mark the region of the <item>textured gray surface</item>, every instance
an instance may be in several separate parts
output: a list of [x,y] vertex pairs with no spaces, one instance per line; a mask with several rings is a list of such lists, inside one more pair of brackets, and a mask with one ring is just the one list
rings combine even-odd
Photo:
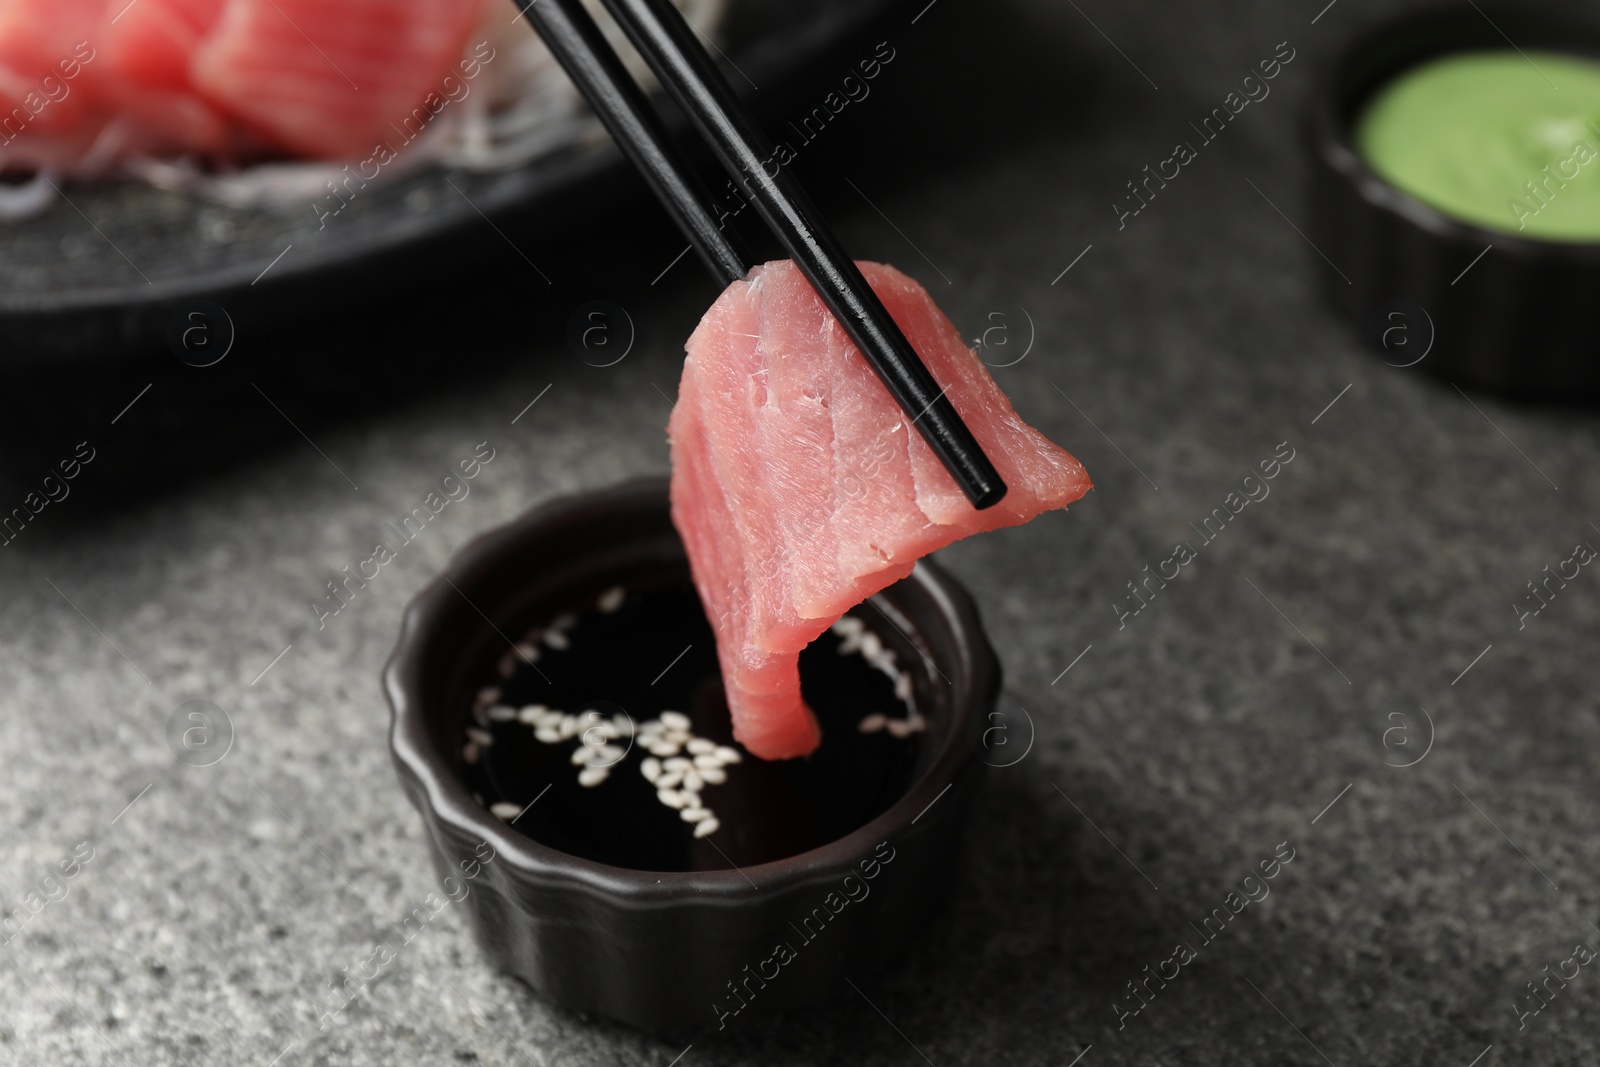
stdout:
[[[1362,352],[1309,284],[1315,254],[1276,209],[1305,226],[1297,124],[1313,61],[1375,8],[1344,0],[1310,24],[1320,5],[988,5],[945,0],[890,33],[898,58],[799,165],[855,251],[899,263],[926,282],[969,336],[1024,307],[1038,333],[1028,357],[995,373],[1026,417],[1083,458],[1098,488],[1071,512],[951,548],[943,559],[974,588],[1008,670],[1009,696],[1039,727],[1029,758],[990,777],[951,907],[912,959],[805,1016],[701,1036],[679,1063],[1027,1063],[1096,1064],[1456,1064],[1593,1063],[1600,976],[1589,966],[1520,1031],[1512,997],[1596,930],[1597,577],[1587,570],[1521,631],[1510,604],[1581,539],[1600,544],[1595,417],[1511,406],[1385,366]],[[684,1050],[560,1012],[482,966],[458,916],[445,912],[329,1030],[317,1028],[325,989],[433,887],[422,837],[389,769],[378,675],[406,599],[464,540],[554,493],[665,469],[664,426],[682,339],[712,293],[685,264],[649,284],[682,245],[643,215],[559,246],[519,233],[557,286],[515,276],[516,258],[449,265],[391,306],[351,310],[315,336],[251,339],[210,372],[158,355],[131,371],[26,378],[7,389],[8,495],[20,496],[83,437],[99,450],[73,488],[0,553],[0,901],[13,907],[84,839],[94,858],[0,953],[0,1058],[16,1063],[667,1063]],[[306,603],[483,439],[498,453],[473,488],[320,633]],[[1108,206],[1121,188],[1286,38],[1299,54],[1257,103],[1121,233]],[[1113,603],[1284,440],[1295,460],[1181,575],[1120,631]],[[576,360],[562,337],[568,312],[594,296],[627,306],[641,336],[627,360],[602,370]],[[237,733],[227,757],[207,768],[177,764],[163,733],[174,708],[194,698],[225,708]],[[1190,928],[1285,840],[1296,858],[1209,946]],[[1201,955],[1121,1030],[1111,1003],[1185,938]]]

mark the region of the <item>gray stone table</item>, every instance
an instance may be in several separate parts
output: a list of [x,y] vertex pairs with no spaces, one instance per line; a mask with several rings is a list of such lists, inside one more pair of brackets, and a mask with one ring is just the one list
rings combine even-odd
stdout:
[[[1485,1064],[1596,1063],[1600,970],[1586,966],[1536,1015],[1517,1018],[1526,983],[1600,937],[1598,577],[1587,569],[1523,626],[1513,608],[1531,580],[1600,535],[1600,427],[1591,411],[1517,406],[1384,364],[1364,351],[1315,286],[1299,127],[1315,61],[1381,7],[1358,0],[1192,5],[939,0],[882,30],[897,57],[796,163],[852,249],[921,278],[968,336],[1005,325],[996,376],[1027,418],[1086,462],[1097,489],[1067,512],[949,548],[941,557],[975,592],[1007,670],[1006,706],[1027,708],[1038,734],[1029,757],[989,778],[950,906],[910,959],[807,1014],[700,1037],[679,1063],[694,1064]],[[483,965],[458,914],[443,914],[333,1027],[317,1027],[324,991],[433,886],[420,827],[393,780],[378,676],[407,599],[464,541],[554,494],[666,469],[664,427],[686,334],[715,292],[686,259],[652,284],[682,245],[646,204],[585,227],[508,233],[553,279],[546,287],[495,237],[388,303],[346,306],[332,281],[326,324],[255,338],[204,374],[166,356],[39,369],[7,382],[7,493],[18,500],[83,439],[95,453],[71,489],[0,553],[0,903],[56,895],[0,951],[0,1061],[22,1064],[670,1064],[684,1049],[558,1010]],[[483,440],[496,450],[486,471],[339,616],[319,630],[308,602]],[[1279,47],[1295,55],[1260,100],[1121,230],[1112,205],[1133,179]],[[1294,456],[1254,502],[1134,616],[1127,588],[1276,451]],[[615,367],[585,366],[564,340],[568,313],[594,297],[628,308],[639,342]],[[168,749],[168,719],[187,700],[212,700],[232,720],[232,749],[214,766],[183,766]],[[1212,942],[1193,929],[1275,851],[1294,859]],[[1135,1014],[1126,990],[1187,938],[1200,951]],[[849,50],[799,90],[797,113],[848,70]]]

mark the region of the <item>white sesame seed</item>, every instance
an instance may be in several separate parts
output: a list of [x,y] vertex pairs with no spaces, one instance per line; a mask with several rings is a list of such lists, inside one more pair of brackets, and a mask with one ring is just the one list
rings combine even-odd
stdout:
[[670,788],[658,789],[657,798],[665,805],[677,809],[684,807],[688,800],[684,795]]
[[841,641],[837,650],[838,654],[843,655],[847,655],[858,651],[861,646],[861,635],[858,633],[853,633],[845,636]]
[[920,713],[913,711],[907,721],[910,732],[920,732],[926,729],[927,721]]
[[665,771],[656,779],[655,783],[659,789],[673,789],[679,786],[683,779],[683,773],[679,771]]
[[590,750],[584,746],[580,746],[573,750],[569,758],[569,763],[575,766],[586,763],[590,756]]
[[646,757],[641,764],[641,772],[647,781],[655,783],[662,773],[662,767],[660,761],[653,757]]
[[680,750],[678,745],[665,742],[657,742],[653,744],[647,744],[646,747],[651,753],[659,757],[672,757],[677,755]]
[[895,681],[895,696],[903,702],[909,703],[912,697],[912,677],[908,674],[900,674]]
[[491,805],[490,810],[491,814],[503,820],[509,820],[515,818],[521,813],[522,809],[519,805],[502,801]]
[[475,742],[482,747],[488,747],[494,743],[494,739],[493,735],[482,729],[475,727],[467,727],[466,734],[470,740]]
[[722,764],[736,764],[742,762],[742,756],[737,750],[729,746],[719,746],[715,749],[715,753]]
[[469,765],[475,764],[479,761],[480,755],[480,748],[476,743],[468,742],[463,747],[462,754],[464,762]]
[[551,648],[557,650],[567,650],[570,646],[570,640],[563,631],[555,629],[549,629],[542,636],[542,640]]
[[579,721],[576,716],[568,714],[564,714],[561,719],[559,727],[559,733],[562,739],[566,739],[576,735],[579,728]]
[[903,719],[891,718],[886,721],[886,726],[889,733],[896,738],[905,738],[914,730],[908,721]]
[[878,635],[870,631],[865,631],[861,637],[861,648],[863,656],[869,660],[876,660],[883,652],[882,642]]
[[691,770],[684,771],[683,788],[688,791],[698,793],[703,787],[703,780],[696,770]]
[[693,761],[694,767],[698,770],[702,770],[710,768],[719,768],[721,765],[721,761],[713,752],[705,752],[695,756]]
[[561,742],[562,738],[560,733],[557,729],[546,726],[541,726],[535,732],[536,739],[543,743],[550,744],[556,744]]
[[858,730],[862,733],[874,733],[883,730],[886,722],[886,716],[880,713],[874,713],[866,716],[858,723]]
[[566,717],[561,710],[546,708],[540,712],[536,725],[545,726],[559,731],[561,724]]
[[517,710],[507,705],[498,704],[488,709],[487,715],[491,721],[502,722],[508,722],[517,718]]
[[631,719],[624,716],[614,716],[611,721],[611,725],[613,732],[612,737],[631,738],[634,734],[634,725]]
[[681,809],[680,816],[685,822],[697,823],[707,818],[711,817],[711,813],[708,809],[698,806]]
[[691,720],[685,715],[676,711],[662,711],[659,718],[664,727],[675,730],[686,731],[690,729],[692,725]]
[[548,710],[543,705],[531,704],[520,709],[517,714],[517,718],[523,723],[531,725],[537,725],[542,715]]
[[715,832],[720,826],[719,821],[713,816],[709,816],[696,823],[693,834],[694,838],[704,838]]
[[858,618],[846,615],[840,618],[831,627],[833,632],[841,636],[848,636],[860,634],[864,628],[864,623]]
[[487,707],[498,701],[501,691],[500,687],[486,687],[479,690],[476,696],[475,702],[476,706]]
[[696,772],[705,784],[718,785],[725,783],[727,779],[727,772],[719,766],[699,768]]
[[679,771],[684,771],[693,766],[693,760],[683,757],[674,757],[664,760],[663,766],[668,770]]
[[533,630],[525,640],[516,644],[515,649],[519,658],[527,662],[536,662],[541,658],[541,653],[536,643],[539,637],[539,633]]
[[625,598],[626,592],[622,586],[616,586],[601,593],[597,600],[597,606],[601,612],[609,614],[619,610]]
[[714,752],[716,745],[712,742],[703,738],[693,738],[686,743],[687,750],[692,754],[699,755]]
[[578,780],[579,784],[584,787],[591,787],[599,785],[609,776],[609,767],[588,767],[579,773]]

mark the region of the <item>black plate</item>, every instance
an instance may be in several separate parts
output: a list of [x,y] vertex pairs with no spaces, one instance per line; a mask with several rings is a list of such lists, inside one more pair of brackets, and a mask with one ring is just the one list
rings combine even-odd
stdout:
[[[0,226],[0,349],[4,359],[124,355],[162,345],[174,314],[195,299],[214,301],[233,318],[278,325],[327,310],[331,302],[379,290],[398,275],[458,266],[474,249],[503,239],[484,221],[487,215],[538,265],[538,234],[565,228],[631,189],[621,155],[604,139],[559,150],[516,169],[491,173],[430,168],[365,189],[322,229],[309,203],[288,207],[232,208],[132,181],[66,186],[72,205],[59,203],[37,217]],[[749,80],[730,75],[759,116],[787,103],[783,85],[892,9],[898,0],[731,0],[722,28],[725,54]],[[676,110],[662,109],[677,139],[685,140],[685,124]]]

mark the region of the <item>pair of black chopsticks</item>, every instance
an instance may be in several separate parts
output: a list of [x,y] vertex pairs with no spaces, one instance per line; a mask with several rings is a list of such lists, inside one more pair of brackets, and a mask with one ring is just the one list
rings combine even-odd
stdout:
[[[683,16],[668,0],[602,0],[662,84],[688,116],[867,359],[888,390],[977,509],[993,506],[1005,495],[1006,486],[949,400],[791,174],[773,163],[774,148],[743,107]],[[677,155],[644,95],[579,0],[515,0],[634,165],[643,173],[711,272],[725,284],[744,278],[754,262],[735,234],[721,229],[708,192]]]

